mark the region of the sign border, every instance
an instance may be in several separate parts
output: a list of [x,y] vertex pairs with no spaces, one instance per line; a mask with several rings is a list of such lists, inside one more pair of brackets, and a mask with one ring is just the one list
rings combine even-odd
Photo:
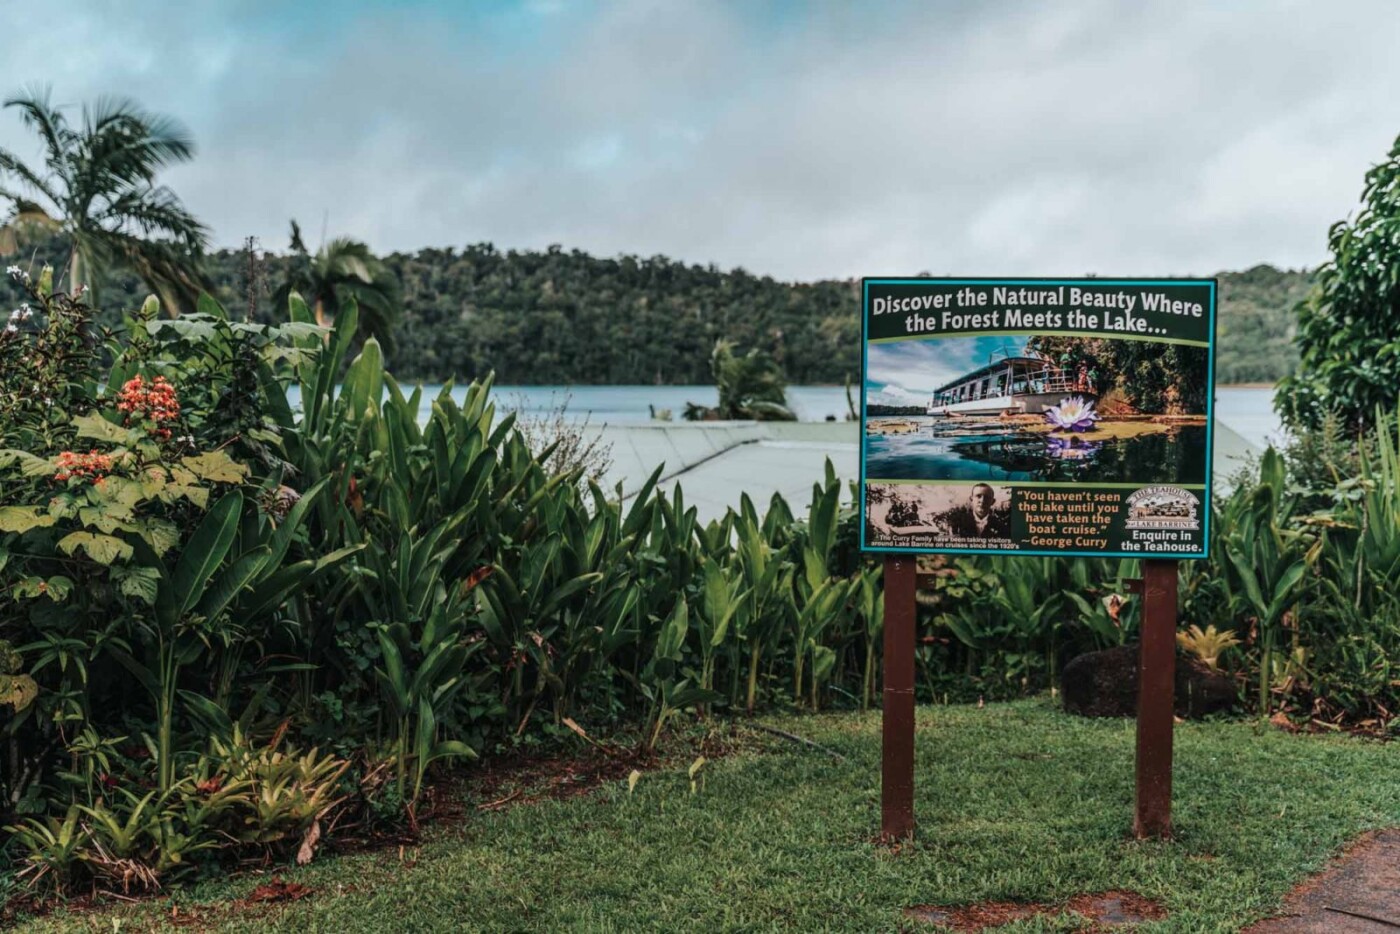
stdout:
[[[859,531],[859,549],[862,553],[893,555],[922,554],[1091,557],[1172,560],[1208,560],[1210,556],[1214,454],[1216,369],[1215,353],[1218,334],[1219,278],[1171,277],[1126,279],[1087,277],[1051,278],[1023,277],[890,277],[868,276],[861,279],[860,317],[861,351],[861,386],[858,505]],[[1199,552],[1149,553],[1145,552],[961,548],[873,546],[866,543],[866,443],[868,350],[870,342],[867,331],[871,285],[992,285],[1001,283],[1019,283],[1049,286],[1079,284],[1114,286],[1207,285],[1210,289],[1210,312],[1208,350],[1208,393],[1206,409],[1206,473],[1203,491],[1203,549]]]

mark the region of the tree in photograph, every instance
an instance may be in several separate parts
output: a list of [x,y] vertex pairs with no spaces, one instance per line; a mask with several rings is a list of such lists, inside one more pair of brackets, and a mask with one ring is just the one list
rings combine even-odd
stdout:
[[83,287],[95,290],[114,270],[125,269],[138,275],[172,313],[192,306],[199,292],[209,288],[200,268],[208,232],[168,187],[156,184],[157,173],[165,167],[192,159],[195,145],[185,128],[173,119],[144,111],[132,101],[106,97],[82,108],[81,126],[73,126],[62,109],[52,104],[45,90],[9,98],[4,106],[17,109],[25,126],[36,133],[43,147],[43,168],[32,167],[10,151],[0,149],[0,203],[8,204],[9,214],[0,221],[0,253],[9,254],[57,236],[67,244],[66,285],[71,291]]
[[1400,240],[1395,234],[1400,223],[1400,137],[1384,161],[1366,172],[1361,209],[1353,220],[1336,222],[1329,231],[1330,258],[1317,272],[1315,289],[1298,307],[1297,343],[1301,354],[1297,373],[1281,382],[1276,400],[1278,411],[1291,427],[1316,429],[1333,413],[1355,432],[1372,423],[1378,408],[1393,410],[1400,393]]
[[343,305],[352,300],[359,306],[359,341],[373,335],[388,354],[395,349],[394,334],[403,306],[398,279],[369,248],[365,243],[347,238],[335,238],[324,244],[315,254],[311,254],[303,241],[299,225],[294,219],[291,223],[291,247],[293,254],[288,264],[287,277],[274,294],[273,307],[285,307],[288,293],[297,291],[314,311],[318,324],[327,328],[334,323]]

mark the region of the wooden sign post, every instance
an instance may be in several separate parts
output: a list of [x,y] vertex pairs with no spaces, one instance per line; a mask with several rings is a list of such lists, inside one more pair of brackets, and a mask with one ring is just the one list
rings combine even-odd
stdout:
[[884,565],[883,674],[882,748],[882,805],[881,836],[885,842],[892,843],[912,838],[914,833],[914,812],[913,808],[915,711],[914,685],[916,557],[912,555],[886,555]]
[[[1142,579],[1130,582],[1130,589],[1142,598],[1135,761],[1134,834],[1138,839],[1171,837],[1175,657],[1178,587],[1178,561],[1166,559],[1147,559],[1142,562]],[[883,671],[881,837],[887,844],[913,839],[915,828],[913,799],[915,754],[914,664],[917,575],[914,555],[885,555],[884,570]]]
[[1139,663],[1139,695],[1137,704],[1134,833],[1139,838],[1165,838],[1171,835],[1171,812],[1176,632],[1178,586],[1178,561],[1148,558],[1142,562],[1142,578],[1134,589],[1141,594],[1142,603]]

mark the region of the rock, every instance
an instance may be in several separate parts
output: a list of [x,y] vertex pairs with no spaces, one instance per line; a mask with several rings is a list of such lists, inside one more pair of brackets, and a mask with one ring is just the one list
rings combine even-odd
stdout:
[[[1134,643],[1078,656],[1066,665],[1061,675],[1061,693],[1066,711],[1087,717],[1131,717],[1135,715],[1138,689],[1138,645]],[[1212,713],[1228,712],[1236,707],[1238,697],[1234,683],[1228,675],[1211,669],[1193,655],[1177,650],[1174,707],[1178,716],[1188,719],[1200,718]]]

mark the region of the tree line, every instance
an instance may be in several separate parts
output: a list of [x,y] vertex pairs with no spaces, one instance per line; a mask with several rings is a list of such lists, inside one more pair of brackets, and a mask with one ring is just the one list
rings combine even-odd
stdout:
[[[659,256],[601,258],[579,250],[503,250],[485,244],[390,253],[377,259],[392,280],[401,309],[385,318],[380,341],[390,347],[395,372],[412,381],[466,381],[493,371],[504,384],[705,384],[711,382],[711,356],[718,340],[770,354],[791,384],[838,384],[860,375],[858,281],[784,282],[738,269],[727,271]],[[1292,373],[1297,364],[1295,307],[1312,286],[1311,274],[1261,265],[1242,272],[1222,272],[1216,379],[1221,383],[1274,382]],[[270,324],[288,281],[308,289],[305,252],[255,252],[220,248],[204,255],[203,267],[216,299]],[[134,273],[116,268],[104,284],[99,300],[113,323],[121,310],[138,307],[148,289]],[[67,247],[56,238],[27,252],[62,269]],[[0,285],[0,300],[14,304],[21,299],[9,282]]]

